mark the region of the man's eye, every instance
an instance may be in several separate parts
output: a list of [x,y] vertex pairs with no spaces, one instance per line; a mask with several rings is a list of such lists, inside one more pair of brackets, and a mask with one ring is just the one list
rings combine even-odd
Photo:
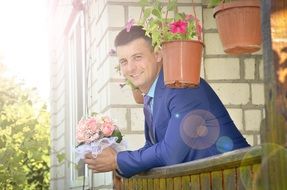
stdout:
[[134,60],[139,61],[142,59],[142,56],[136,56],[135,55]]
[[120,65],[123,66],[127,64],[127,61],[120,61]]

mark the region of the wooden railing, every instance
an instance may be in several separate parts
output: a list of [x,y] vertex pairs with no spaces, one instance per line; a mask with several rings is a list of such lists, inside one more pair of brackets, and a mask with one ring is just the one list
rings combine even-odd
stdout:
[[233,151],[219,155],[185,163],[164,167],[154,168],[147,172],[140,174],[128,179],[117,177],[115,179],[115,189],[120,190],[220,190],[261,189],[261,161],[262,151],[260,146],[257,146]]

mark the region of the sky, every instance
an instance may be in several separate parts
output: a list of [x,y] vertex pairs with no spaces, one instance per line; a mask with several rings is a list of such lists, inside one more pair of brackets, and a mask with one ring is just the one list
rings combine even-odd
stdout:
[[0,54],[4,57],[2,61],[8,68],[9,74],[15,77],[21,81],[24,81],[27,86],[32,87],[36,87],[39,94],[44,100],[48,100],[50,87],[49,80],[49,70],[48,33],[47,0],[0,0]]

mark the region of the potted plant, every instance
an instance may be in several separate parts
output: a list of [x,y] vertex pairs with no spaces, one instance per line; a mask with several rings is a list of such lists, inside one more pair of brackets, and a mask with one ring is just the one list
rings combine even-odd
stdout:
[[260,11],[260,0],[210,0],[209,6],[214,8],[214,13],[213,15],[216,21],[218,31],[224,50],[228,54],[237,55],[256,52],[261,48],[262,39],[261,34]]
[[157,50],[162,49],[163,59],[164,81],[166,86],[173,88],[195,87],[199,84],[200,78],[200,69],[202,57],[203,44],[201,39],[202,28],[196,15],[194,10],[194,15],[177,12],[177,0],[168,0],[167,2],[163,2],[160,0],[154,0],[150,1],[144,0],[140,0],[140,4],[142,8],[142,12],[138,24],[142,26],[146,30],[146,34],[152,38],[152,43],[156,51]]

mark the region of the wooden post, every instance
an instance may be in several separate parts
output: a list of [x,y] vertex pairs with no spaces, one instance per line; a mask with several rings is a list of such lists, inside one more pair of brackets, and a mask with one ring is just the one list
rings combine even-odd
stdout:
[[287,30],[287,0],[262,0],[262,23],[263,45],[264,72],[265,94],[266,116],[265,125],[261,128],[263,153],[262,160],[262,172],[261,172],[263,179],[262,181],[264,189],[273,189],[275,190],[286,189],[287,185],[287,162],[285,144],[286,146],[286,130],[287,108]]

